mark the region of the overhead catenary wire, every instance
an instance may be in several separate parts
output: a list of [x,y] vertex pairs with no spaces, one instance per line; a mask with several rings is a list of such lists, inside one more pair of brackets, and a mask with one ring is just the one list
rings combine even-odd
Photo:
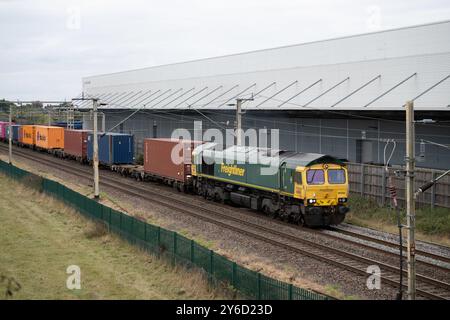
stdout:
[[[77,98],[95,98],[100,100],[101,99],[105,97],[107,97],[111,95],[115,95],[117,93],[111,92],[109,92],[101,94],[97,96],[94,96],[88,93],[83,92],[78,96],[75,98],[79,99]],[[82,100],[80,104],[80,106],[84,104],[85,104],[89,103],[85,100],[84,101]]]
[[[300,124],[292,122],[281,121],[277,120],[276,123],[280,123],[290,125],[299,125],[300,127],[313,128],[317,128],[335,130],[344,130],[339,127],[328,126],[320,125],[322,126],[300,123]],[[380,130],[375,130],[365,129],[369,132],[380,133],[386,135],[395,135],[402,136],[403,134],[399,132],[386,131]],[[273,120],[267,120],[253,117],[249,115],[245,117],[248,119],[262,122],[273,123]],[[203,113],[201,113],[202,117],[213,123],[220,123],[208,117]],[[164,113],[169,114],[169,112],[160,110],[153,110],[152,113]],[[439,137],[439,135],[432,135],[422,134],[422,136]],[[359,132],[362,130],[350,128],[347,130]],[[385,138],[372,140],[374,141],[378,141],[385,142]],[[294,133],[296,132],[282,129],[281,131],[290,133]],[[169,119],[176,121],[180,119],[175,116]],[[347,136],[337,135],[335,137],[344,139]],[[113,111],[116,112],[123,113],[127,113],[130,111]],[[231,115],[226,114],[230,119],[235,117]],[[195,120],[195,118],[184,115],[185,118],[191,118]],[[360,139],[357,137],[348,137],[351,139]],[[398,138],[397,141],[404,141],[404,139]],[[218,113],[215,110],[214,113]],[[442,137],[446,137],[444,134]],[[125,107],[123,106],[117,106],[120,107]],[[302,133],[303,135],[306,133]]]
[[450,150],[450,145],[441,144],[436,142],[431,141],[423,139],[421,139],[425,142],[429,144],[430,144],[442,147]]

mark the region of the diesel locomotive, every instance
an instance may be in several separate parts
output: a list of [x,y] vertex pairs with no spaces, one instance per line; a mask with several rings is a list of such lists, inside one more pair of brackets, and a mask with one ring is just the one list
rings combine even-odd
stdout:
[[234,146],[221,150],[216,150],[218,146],[210,142],[197,147],[193,152],[192,173],[195,192],[209,199],[226,203],[226,202],[264,212],[265,214],[302,225],[313,227],[336,225],[342,222],[349,209],[347,205],[348,193],[348,172],[344,162],[329,155],[310,153],[303,153],[252,147]]

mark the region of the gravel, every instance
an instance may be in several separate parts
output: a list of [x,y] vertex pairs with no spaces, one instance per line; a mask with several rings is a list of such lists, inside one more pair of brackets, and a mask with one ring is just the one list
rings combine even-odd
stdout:
[[[339,224],[339,228],[350,231],[371,236],[378,239],[385,240],[389,241],[393,243],[399,243],[399,235],[381,231],[352,225],[345,223],[340,225]],[[429,252],[438,255],[445,257],[450,258],[450,248],[445,246],[440,245],[422,241],[416,239],[416,249]],[[406,244],[406,239],[404,239],[404,240]]]

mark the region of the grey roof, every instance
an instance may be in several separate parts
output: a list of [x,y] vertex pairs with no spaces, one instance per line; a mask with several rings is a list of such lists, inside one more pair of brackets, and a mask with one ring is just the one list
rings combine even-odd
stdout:
[[298,166],[304,166],[304,167],[319,163],[326,163],[343,164],[345,163],[341,160],[329,155],[313,153],[292,153],[292,155],[288,156],[283,160],[288,168],[294,168]]

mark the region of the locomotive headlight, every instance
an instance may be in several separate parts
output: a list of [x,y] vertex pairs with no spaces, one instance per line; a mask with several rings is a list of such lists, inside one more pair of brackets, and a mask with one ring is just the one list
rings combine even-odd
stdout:
[[340,198],[337,200],[341,203],[346,203],[347,202],[347,198]]
[[308,199],[308,202],[307,200],[308,204],[312,204],[316,203],[316,199]]

